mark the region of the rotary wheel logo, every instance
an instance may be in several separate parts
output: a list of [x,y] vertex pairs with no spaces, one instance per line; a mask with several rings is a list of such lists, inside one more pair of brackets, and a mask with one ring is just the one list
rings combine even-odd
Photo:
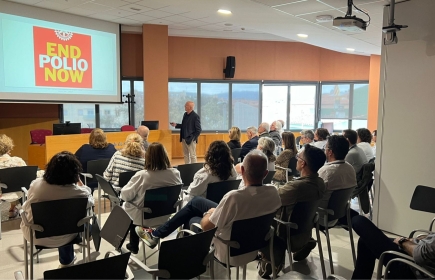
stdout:
[[72,38],[73,34],[72,32],[59,30],[55,30],[55,33],[57,37],[61,40],[66,41],[70,40]]

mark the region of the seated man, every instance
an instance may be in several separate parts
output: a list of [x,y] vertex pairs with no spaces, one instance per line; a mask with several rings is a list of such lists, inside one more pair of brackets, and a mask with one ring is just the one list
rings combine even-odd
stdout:
[[149,128],[146,126],[141,125],[141,126],[138,127],[136,132],[140,135],[143,140],[143,145],[145,152],[146,152],[149,146],[148,138],[149,136]]
[[271,137],[269,133],[270,129],[270,125],[268,123],[264,122],[260,124],[258,128],[258,134],[259,138],[264,137]]
[[358,136],[357,135],[356,131],[349,129],[345,130],[343,130],[343,136],[348,140],[349,144],[349,149],[348,153],[345,158],[345,161],[349,163],[354,168],[356,175],[359,173],[361,169],[364,164],[368,163],[367,157],[362,149],[356,145]]
[[[358,241],[357,258],[354,272],[351,279],[371,279],[375,266],[375,261],[380,258],[381,254],[386,251],[395,251],[403,253],[413,257],[416,264],[422,266],[433,273],[435,266],[435,234],[431,234],[417,238],[413,238],[399,237],[395,239],[390,239],[368,219],[363,216],[357,216],[352,219],[352,226],[354,230],[360,237]],[[392,264],[389,274],[389,278],[396,279],[417,279],[409,266],[401,263]],[[398,257],[389,253],[384,259],[384,266],[391,260]]]
[[247,128],[247,133],[246,131],[249,140],[245,142],[242,146],[242,149],[240,155],[241,161],[243,161],[244,157],[252,150],[257,148],[258,144],[258,140],[259,138],[257,135],[257,128],[252,126]]
[[[242,168],[242,176],[246,187],[243,189],[231,191],[225,195],[219,204],[217,204],[201,197],[195,197],[171,219],[163,225],[155,230],[139,227],[135,228],[137,233],[149,247],[153,248],[157,245],[159,238],[165,238],[183,224],[188,227],[190,221],[197,220],[197,217],[202,217],[201,222],[202,229],[205,231],[217,227],[216,235],[220,236],[223,240],[230,240],[232,224],[234,221],[252,218],[261,216],[275,212],[281,205],[280,199],[277,191],[273,185],[262,185],[263,178],[267,175],[267,157],[260,151],[255,150],[249,153],[244,160]],[[214,243],[216,251],[215,256],[220,262],[225,262],[226,258],[226,245],[215,238]],[[252,252],[230,259],[231,265],[236,265],[254,260],[258,252]]]
[[301,134],[300,142],[302,142],[302,147],[300,151],[304,151],[303,150],[306,145],[314,145],[314,134],[312,130],[302,130],[300,134]]
[[[354,187],[357,184],[355,171],[351,165],[344,160],[349,151],[348,147],[349,143],[344,136],[333,135],[328,138],[325,147],[325,152],[327,163],[318,171],[319,175],[323,180],[326,187],[326,191],[319,206],[325,209],[327,208],[330,197],[333,191],[343,189]],[[321,217],[320,222],[323,226],[323,217]],[[337,221],[330,221],[330,224],[333,224]]]

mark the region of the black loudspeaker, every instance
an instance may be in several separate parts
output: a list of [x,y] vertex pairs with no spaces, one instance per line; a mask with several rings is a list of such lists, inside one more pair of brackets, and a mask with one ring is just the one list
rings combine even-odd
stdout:
[[225,74],[225,78],[234,78],[235,72],[235,57],[233,56],[227,56],[226,62],[226,66],[223,72]]

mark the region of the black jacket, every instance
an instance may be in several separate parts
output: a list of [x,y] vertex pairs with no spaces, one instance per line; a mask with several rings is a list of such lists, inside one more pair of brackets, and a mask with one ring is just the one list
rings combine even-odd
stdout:
[[240,156],[241,160],[243,161],[244,157],[253,149],[256,149],[258,145],[258,141],[259,137],[257,136],[254,137],[247,141],[242,145],[242,150]]
[[181,124],[177,123],[175,127],[175,128],[179,128],[181,129],[180,134],[180,141],[181,143],[183,138],[189,146],[193,140],[194,141],[197,142],[199,136],[202,130],[201,127],[200,118],[198,114],[197,114],[193,110],[190,114],[184,113],[183,117],[182,122]]
[[232,149],[241,148],[241,144],[240,141],[236,140],[229,140],[231,141],[227,142],[227,144],[230,148],[232,151]]

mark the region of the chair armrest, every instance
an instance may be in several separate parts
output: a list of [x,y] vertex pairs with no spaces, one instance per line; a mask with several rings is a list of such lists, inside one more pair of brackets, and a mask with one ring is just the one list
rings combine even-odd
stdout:
[[413,230],[409,235],[409,238],[413,238],[414,234],[418,232],[422,232],[428,234],[433,234],[433,232],[427,230],[421,229],[415,229],[417,230]]
[[200,224],[198,223],[192,223],[190,227],[190,230],[193,231],[194,231],[194,228],[197,228],[202,231],[202,228]]
[[277,165],[275,165],[275,169],[286,170],[291,171],[291,169],[287,168]]
[[167,270],[151,269],[136,257],[132,256],[130,256],[130,260],[131,260],[136,263],[139,267],[143,269],[148,273],[149,273],[158,277],[166,278],[170,278],[170,274]]
[[395,255],[402,258],[412,261],[414,261],[414,259],[410,256],[406,254],[401,253],[396,251],[386,251],[382,253],[379,259],[378,267],[377,272],[377,279],[381,279],[382,273],[383,264],[385,256],[385,255],[390,254]]
[[320,212],[324,214],[334,215],[334,211],[331,209],[326,209],[319,207],[318,208],[318,212]]
[[25,187],[21,187],[21,189],[25,195],[26,197],[28,195],[28,191]]
[[181,200],[177,200],[174,205],[173,207],[176,208],[181,205],[183,201]]
[[328,276],[327,279],[343,280],[345,280],[347,279],[343,277],[338,275],[332,274]]
[[127,202],[132,205],[139,210],[141,210],[143,212],[148,213],[152,213],[152,212],[151,208],[145,207],[140,207],[137,205],[131,202]]
[[[405,259],[399,258],[395,258],[388,262],[388,263],[386,266],[386,271],[389,271],[390,266],[395,262],[400,262],[404,263],[413,268],[425,274],[431,278],[431,279],[435,278],[435,275],[424,268],[418,265],[411,261]],[[385,279],[388,279],[387,275],[386,277],[385,275]]]
[[90,220],[94,217],[92,216],[88,216],[84,218],[82,218],[82,219],[78,221],[77,226],[79,227],[85,224],[90,222]]
[[211,248],[209,252],[206,256],[203,261],[203,265],[206,265],[213,260],[214,260],[214,254],[215,248]]
[[238,242],[229,240],[225,240],[216,235],[214,237],[216,238],[226,245],[230,247],[238,249],[240,248],[240,244]]
[[0,188],[8,189],[6,188],[8,188],[6,184],[2,183],[0,183]]
[[36,231],[43,232],[44,230],[42,226],[36,224],[32,224],[28,222],[26,215],[27,215],[27,212],[26,212],[21,209],[20,212],[21,217],[23,222],[24,222],[25,226],[26,226]]
[[298,229],[298,225],[294,223],[290,222],[286,222],[281,220],[277,218],[274,218],[275,221],[279,223],[287,226],[287,225],[291,227],[289,228]]
[[92,174],[88,173],[80,173],[81,175],[87,178],[93,178]]
[[196,233],[191,230],[183,229],[181,230],[179,230],[177,234],[176,238],[180,238],[182,233],[186,233],[190,235],[195,235]]
[[14,274],[14,278],[17,280],[24,280],[24,275],[23,277],[22,271],[15,271]]

